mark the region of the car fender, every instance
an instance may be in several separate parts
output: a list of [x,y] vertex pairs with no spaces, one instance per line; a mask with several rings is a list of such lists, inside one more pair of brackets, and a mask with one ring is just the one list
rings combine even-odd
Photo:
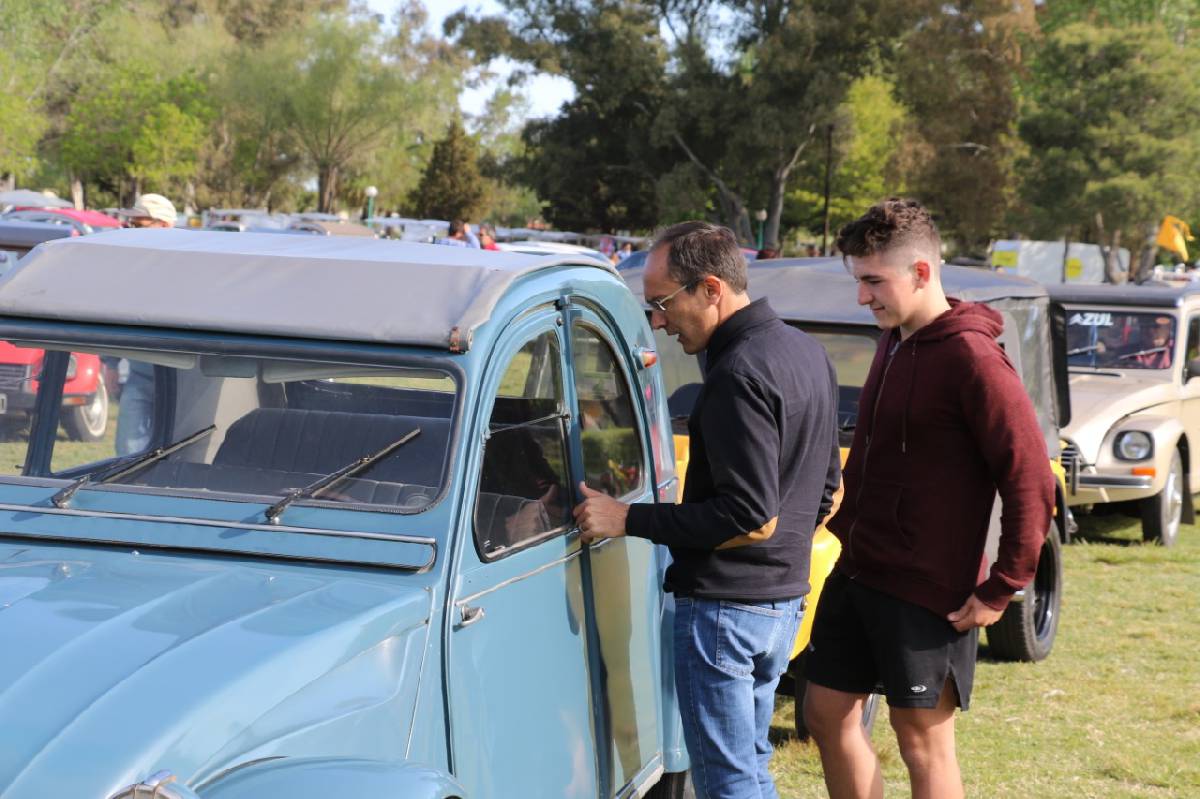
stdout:
[[[1173,451],[1185,433],[1181,420],[1177,417],[1147,413],[1128,415],[1112,426],[1105,435],[1095,464],[1098,469],[1115,470],[1130,470],[1136,467],[1153,467],[1155,471],[1148,495],[1157,494],[1164,486]],[[1124,461],[1115,457],[1112,446],[1119,434],[1133,430],[1147,432],[1154,441],[1153,457],[1145,461]]]
[[451,776],[434,768],[414,763],[334,758],[280,758],[252,763],[226,771],[194,790],[199,799],[327,799],[338,796],[368,796],[380,799],[466,799],[466,793]]

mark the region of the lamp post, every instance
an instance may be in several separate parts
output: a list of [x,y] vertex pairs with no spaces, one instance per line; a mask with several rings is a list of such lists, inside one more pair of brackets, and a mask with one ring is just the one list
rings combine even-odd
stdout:
[[373,185],[366,187],[365,192],[367,199],[366,219],[369,220],[374,217],[374,206],[375,198],[378,193],[378,189]]
[[765,209],[761,209],[755,212],[755,217],[758,222],[758,230],[757,249],[762,250],[764,246],[764,227],[767,216],[767,212]]

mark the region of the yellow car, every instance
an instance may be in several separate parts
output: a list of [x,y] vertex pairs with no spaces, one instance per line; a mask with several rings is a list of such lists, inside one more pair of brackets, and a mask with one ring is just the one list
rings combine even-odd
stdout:
[[[966,267],[944,266],[942,278],[949,295],[988,304],[1005,318],[1005,329],[999,341],[1018,370],[1037,411],[1057,482],[1055,523],[1048,532],[1032,586],[1017,595],[999,622],[987,629],[988,656],[1004,660],[1037,661],[1049,656],[1056,636],[1062,592],[1061,544],[1068,540],[1073,525],[1064,500],[1066,493],[1063,469],[1059,462],[1059,428],[1069,422],[1069,402],[1066,389],[1065,351],[1060,332],[1064,325],[1052,323],[1062,311],[1051,303],[1043,287],[1031,281]],[[813,335],[826,347],[839,378],[839,425],[844,463],[856,420],[859,394],[874,355],[880,331],[869,311],[856,304],[854,283],[838,259],[778,259],[750,267],[750,290],[752,297],[767,297],[781,318]],[[688,355],[662,331],[654,333],[675,430],[674,440],[681,495],[688,464],[687,419],[703,376],[699,358]],[[810,573],[811,590],[807,612],[793,646],[791,668],[779,688],[796,696],[798,732],[805,734],[800,707],[804,691],[803,660],[822,587],[840,553],[840,542],[822,525],[814,534]],[[996,500],[986,555],[994,559],[998,542],[1000,503]],[[641,297],[641,268],[624,271],[626,283]],[[870,725],[877,708],[878,696],[865,709],[864,724]],[[834,509],[840,499],[840,488],[834,499]]]

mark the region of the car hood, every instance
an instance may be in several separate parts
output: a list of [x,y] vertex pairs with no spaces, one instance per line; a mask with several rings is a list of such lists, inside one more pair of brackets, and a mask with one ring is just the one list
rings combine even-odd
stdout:
[[0,794],[7,799],[55,796],[104,797],[163,768],[191,787],[244,762],[277,756],[403,754],[407,745],[430,612],[430,591],[404,583],[412,576],[226,559],[146,554],[135,551],[52,545],[24,546],[0,542]]
[[1094,462],[1105,435],[1114,423],[1131,414],[1177,399],[1177,394],[1169,377],[1143,375],[1126,372],[1070,373],[1071,423],[1062,430],[1062,435],[1076,443],[1086,460]]

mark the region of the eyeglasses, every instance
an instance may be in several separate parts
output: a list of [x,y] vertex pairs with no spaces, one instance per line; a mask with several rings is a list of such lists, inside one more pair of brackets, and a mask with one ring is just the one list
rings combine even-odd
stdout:
[[667,311],[666,304],[676,296],[682,292],[690,289],[699,284],[702,280],[695,280],[683,285],[668,295],[660,299],[648,300],[646,304],[650,309],[665,313]]

